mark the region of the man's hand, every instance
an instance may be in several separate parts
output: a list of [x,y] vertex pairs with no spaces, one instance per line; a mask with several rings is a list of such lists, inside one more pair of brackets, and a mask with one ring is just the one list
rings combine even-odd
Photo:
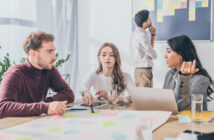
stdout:
[[90,92],[85,92],[83,96],[82,101],[83,104],[87,104],[90,105],[94,103],[94,98]]
[[181,73],[184,74],[193,74],[199,71],[198,67],[197,69],[196,66],[196,60],[194,60],[192,64],[192,62],[183,62],[181,68]]
[[50,103],[49,102],[48,110],[48,114],[53,114],[60,115],[64,113],[65,111],[66,113],[66,107],[67,101],[54,101]]
[[151,35],[151,36],[155,36],[156,34],[156,28],[152,26],[149,28]]

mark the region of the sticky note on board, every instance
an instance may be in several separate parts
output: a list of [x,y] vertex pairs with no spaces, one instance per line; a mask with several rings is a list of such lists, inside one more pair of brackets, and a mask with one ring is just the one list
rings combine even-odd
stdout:
[[126,119],[131,118],[135,118],[137,116],[133,114],[125,114],[120,117],[124,118],[128,118]]
[[89,115],[99,115],[101,113],[99,112],[93,112],[95,113],[89,112]]
[[191,121],[188,115],[177,115],[178,119],[179,122],[183,122],[187,123],[191,122]]
[[189,21],[195,21],[196,17],[195,19],[195,8],[189,8]]
[[7,134],[2,134],[4,135],[0,135],[0,140],[9,140],[13,138],[14,136],[15,135]]
[[102,113],[101,116],[104,116],[113,117],[117,115],[117,113],[112,113],[108,112],[106,113]]
[[63,128],[57,127],[52,127],[48,129],[48,131],[53,132],[60,132],[64,130]]
[[91,132],[87,132],[85,133],[84,133],[80,136],[91,137],[89,138],[97,137],[99,135],[97,133]]
[[59,115],[54,115],[50,118],[54,120],[63,120],[65,118],[63,116]]
[[69,112],[62,115],[66,118],[73,118],[77,117],[77,114],[74,114],[70,112]]
[[209,0],[202,0],[202,7],[208,7],[209,5]]
[[128,136],[127,135],[115,132],[111,137],[116,140],[126,140],[126,139]]
[[72,129],[68,129],[70,130],[67,130],[63,133],[68,134],[72,134],[73,135],[81,133],[83,131]]
[[24,137],[19,137],[14,140],[33,140],[33,139],[28,137],[22,136]]
[[181,2],[181,8],[187,8],[187,2]]
[[163,10],[157,10],[157,22],[163,22]]
[[202,1],[196,1],[196,8],[198,8],[202,7]]
[[106,127],[112,126],[115,126],[116,124],[114,122],[106,121],[101,124]]

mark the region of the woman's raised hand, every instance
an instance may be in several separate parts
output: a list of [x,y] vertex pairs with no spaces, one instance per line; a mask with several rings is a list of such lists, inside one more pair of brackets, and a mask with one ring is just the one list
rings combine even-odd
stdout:
[[199,71],[199,68],[196,68],[196,60],[192,61],[194,62],[189,61],[191,62],[183,62],[181,68],[181,73],[184,74],[193,74]]

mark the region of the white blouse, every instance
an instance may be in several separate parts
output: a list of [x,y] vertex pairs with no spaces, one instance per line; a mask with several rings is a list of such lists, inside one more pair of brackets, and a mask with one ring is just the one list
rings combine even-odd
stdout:
[[[97,72],[91,72],[86,78],[80,90],[80,94],[82,95],[85,91],[89,91],[93,94],[95,95],[96,92],[101,90],[105,90],[109,93],[112,89],[112,77],[108,77],[104,76],[101,72],[98,74],[95,73]],[[129,100],[130,96],[127,90],[128,87],[132,87],[135,86],[135,85],[130,74],[126,73],[123,73],[125,78],[125,82],[126,88],[124,91],[124,93],[122,93],[124,97],[128,100]]]

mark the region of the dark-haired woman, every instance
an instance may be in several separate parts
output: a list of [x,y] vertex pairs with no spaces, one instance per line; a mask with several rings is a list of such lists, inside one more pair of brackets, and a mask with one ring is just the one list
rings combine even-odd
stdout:
[[189,37],[185,35],[181,35],[181,36],[174,37],[168,40],[167,42],[165,58],[167,63],[168,67],[172,68],[167,74],[165,78],[165,80],[163,88],[167,89],[171,89],[174,90],[175,95],[177,104],[178,106],[178,110],[181,111],[186,109],[190,109],[191,105],[191,94],[202,94],[203,96],[203,109],[207,111],[207,96],[211,97],[210,96],[210,95],[213,91],[212,84],[212,79],[209,75],[207,71],[203,68],[197,54],[196,49],[193,43]]
[[130,86],[135,86],[133,81],[131,77],[128,73],[123,73],[121,70],[121,61],[120,57],[119,52],[115,45],[111,43],[104,43],[99,50],[97,55],[98,59],[99,66],[95,73],[94,71],[88,75],[80,91],[83,97],[82,99],[83,103],[91,105],[94,101],[94,98],[90,90],[92,87],[95,92],[95,96],[96,94],[100,99],[102,97],[107,99],[108,95],[109,94],[111,90],[117,90],[118,98],[118,102],[131,102],[131,99],[127,92],[125,92],[126,88]]

